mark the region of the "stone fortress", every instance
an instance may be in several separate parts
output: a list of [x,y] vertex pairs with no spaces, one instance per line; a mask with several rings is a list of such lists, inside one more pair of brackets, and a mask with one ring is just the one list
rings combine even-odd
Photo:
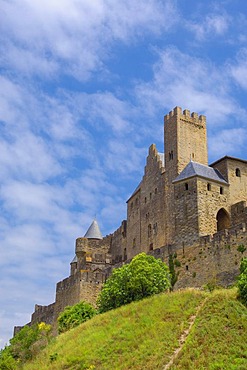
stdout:
[[102,237],[97,221],[95,219],[84,236],[75,240],[75,256],[70,265],[71,269],[70,276],[57,283],[55,302],[47,306],[36,305],[30,324],[43,321],[54,325],[59,314],[66,306],[76,304],[83,299],[94,304],[102,286],[114,267],[118,267],[127,262],[140,252],[149,253],[173,265],[177,279],[174,289],[186,287],[201,287],[207,284],[227,286],[233,284],[238,273],[241,258],[247,255],[247,205],[247,160],[225,156],[208,166],[206,117],[177,107],[164,117],[164,153],[159,153],[154,144],[150,145],[143,178],[127,202],[127,220],[122,221],[121,226],[112,234]]

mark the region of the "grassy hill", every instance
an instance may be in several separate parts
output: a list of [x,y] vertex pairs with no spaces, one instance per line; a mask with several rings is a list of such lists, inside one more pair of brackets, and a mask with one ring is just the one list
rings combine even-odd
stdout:
[[224,369],[247,370],[247,308],[236,300],[236,289],[229,290],[217,290],[212,293],[207,293],[196,290],[187,290],[178,292],[161,294],[108,312],[97,316],[87,322],[55,339],[35,360],[24,366],[24,370],[46,369],[93,370],[133,369],[137,370],[150,369],[171,369],[198,370],[202,369],[217,370]]

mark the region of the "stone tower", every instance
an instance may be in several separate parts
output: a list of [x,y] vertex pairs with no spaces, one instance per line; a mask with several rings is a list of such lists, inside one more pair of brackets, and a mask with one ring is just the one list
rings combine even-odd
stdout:
[[198,116],[197,112],[190,114],[190,110],[183,110],[179,107],[175,107],[171,112],[164,117],[164,126],[165,148],[164,152],[165,154],[165,167],[168,174],[168,181],[171,183],[191,160],[208,166],[206,122],[206,117],[202,115]]
[[177,215],[176,202],[174,198],[174,187],[173,182],[177,177],[181,173],[191,160],[204,165],[208,166],[208,161],[206,129],[206,117],[195,113],[190,114],[189,110],[183,110],[179,107],[175,107],[171,112],[164,117],[164,126],[165,180],[165,212],[166,216],[165,221],[165,226],[167,238],[167,244],[172,244],[177,233],[177,223],[176,219]]

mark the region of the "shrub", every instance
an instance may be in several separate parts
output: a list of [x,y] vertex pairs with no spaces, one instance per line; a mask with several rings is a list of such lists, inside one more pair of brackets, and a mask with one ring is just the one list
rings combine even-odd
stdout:
[[50,337],[51,330],[51,326],[44,323],[42,323],[29,326],[24,326],[10,341],[10,345],[4,348],[0,353],[0,369],[8,370],[9,369],[14,370],[12,369],[20,368],[16,365],[19,363],[23,363],[31,359],[43,348],[47,345]]
[[170,280],[170,276],[168,268],[162,261],[144,253],[141,253],[133,258],[131,262],[119,268],[114,269],[112,274],[104,285],[98,299],[99,312],[104,312],[114,308],[120,307],[122,305],[159,293],[168,289],[171,285]]
[[97,313],[96,311],[91,304],[90,304],[86,302],[82,301],[77,304],[73,306],[67,306],[61,314],[59,315],[58,320],[58,332],[61,333],[66,331],[81,324],[81,323],[86,321],[93,317]]
[[240,274],[238,278],[238,282],[237,283],[239,291],[239,296],[242,302],[246,305],[247,305],[247,259],[246,257],[242,259],[240,267]]
[[246,247],[242,244],[238,246],[237,249],[239,252],[243,254],[246,250]]

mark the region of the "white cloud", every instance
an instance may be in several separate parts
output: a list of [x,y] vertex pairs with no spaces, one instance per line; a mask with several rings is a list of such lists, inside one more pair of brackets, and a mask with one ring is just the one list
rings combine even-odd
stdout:
[[150,113],[154,112],[159,107],[164,107],[168,109],[177,105],[187,108],[192,107],[196,112],[200,112],[207,115],[211,122],[223,123],[225,118],[229,115],[235,112],[237,105],[233,98],[228,94],[229,88],[227,75],[224,75],[224,70],[215,66],[210,62],[181,52],[176,48],[171,47],[159,52],[159,60],[154,66],[154,74],[153,81],[149,83],[136,85],[138,100],[143,102],[143,107]]
[[210,153],[212,157],[215,160],[226,155],[229,155],[235,157],[241,157],[241,152],[245,151],[246,144],[245,140],[247,133],[247,128],[229,128],[228,130],[224,130],[218,131],[216,135],[212,135],[209,140],[210,140]]
[[[91,71],[100,71],[103,67],[103,61],[107,56],[109,47],[114,41],[127,42],[136,42],[136,37],[142,37],[146,33],[158,34],[168,30],[175,22],[173,1],[167,0],[162,3],[156,0],[149,0],[144,3],[139,0],[129,0],[124,2],[109,0],[105,1],[101,0],[92,1],[88,0],[80,2],[73,0],[50,1],[46,0],[40,2],[28,0],[13,0],[15,1],[2,3],[0,23],[1,23],[2,55],[0,60],[5,67],[13,69],[27,75],[37,75],[42,74],[48,77],[54,76],[54,74],[61,73],[71,74],[81,80],[89,79]],[[3,39],[3,35],[8,36]]]
[[212,37],[220,36],[224,36],[227,32],[229,28],[230,24],[230,18],[227,14],[223,12],[223,15],[221,11],[221,14],[214,14],[214,13],[206,15],[205,18],[201,19],[201,17],[199,23],[193,22],[186,22],[186,27],[191,31],[194,33],[195,38],[201,41],[207,40],[207,39],[211,40]]
[[232,75],[235,80],[240,86],[242,89],[247,90],[247,48],[240,50],[235,63],[231,61],[230,68]]

